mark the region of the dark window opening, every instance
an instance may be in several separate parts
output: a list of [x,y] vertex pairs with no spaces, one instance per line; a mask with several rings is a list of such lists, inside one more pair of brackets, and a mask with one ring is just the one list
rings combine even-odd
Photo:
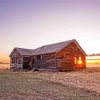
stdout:
[[22,59],[19,59],[18,62],[18,64],[22,64]]
[[23,57],[23,69],[27,69],[30,70],[31,68],[31,57]]
[[12,57],[11,59],[11,63],[17,63],[17,57]]
[[34,59],[32,59],[32,64],[34,64]]
[[37,59],[41,59],[41,55],[39,55],[38,54]]
[[23,61],[26,62],[30,62],[31,60],[31,58],[29,57],[23,57]]

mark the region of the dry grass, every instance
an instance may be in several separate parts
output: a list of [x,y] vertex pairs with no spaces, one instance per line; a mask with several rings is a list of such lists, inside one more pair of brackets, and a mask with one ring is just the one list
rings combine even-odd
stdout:
[[100,100],[100,96],[99,98],[100,92],[100,86],[99,88],[100,80],[100,68],[90,68],[82,71],[66,72],[28,72],[14,72],[6,70],[5,71],[3,70],[0,71],[0,100],[95,100]]

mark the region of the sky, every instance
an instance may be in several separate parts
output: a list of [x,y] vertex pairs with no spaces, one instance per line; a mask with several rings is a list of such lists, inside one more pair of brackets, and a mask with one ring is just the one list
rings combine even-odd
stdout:
[[70,40],[71,39],[76,39],[87,54],[98,53],[100,53],[100,45],[99,47],[100,39],[100,0],[0,0],[0,61],[5,61],[5,62],[9,61],[9,57],[8,57],[10,53],[13,49],[15,47],[27,48],[32,49],[36,48],[40,46],[53,43]]

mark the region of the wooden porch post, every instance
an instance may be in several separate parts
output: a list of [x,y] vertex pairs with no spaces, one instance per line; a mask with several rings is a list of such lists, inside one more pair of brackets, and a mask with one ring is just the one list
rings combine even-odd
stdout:
[[11,65],[12,61],[10,56],[10,68],[11,70]]
[[22,70],[23,68],[23,55],[22,57]]
[[33,63],[34,57],[31,57],[31,66],[30,64],[31,68],[33,68]]

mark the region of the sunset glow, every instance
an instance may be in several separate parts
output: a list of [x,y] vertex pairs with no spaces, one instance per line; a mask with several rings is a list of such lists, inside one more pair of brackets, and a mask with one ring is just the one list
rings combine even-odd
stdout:
[[87,59],[86,62],[88,64],[100,64],[100,56],[89,56],[85,58]]
[[0,61],[5,63],[6,61],[8,64],[9,60],[9,56],[8,58],[7,54],[1,54],[0,57]]
[[82,61],[80,60],[79,59],[78,64],[82,64]]
[[[3,62],[9,62],[9,57],[8,57],[13,48],[16,47],[27,48],[32,49],[45,45],[49,44],[68,40],[72,39],[76,39],[82,47],[87,54],[98,53],[100,53],[100,46],[96,45],[100,43],[100,0],[0,0],[0,61]],[[93,61],[89,60],[86,62],[100,62],[98,61]]]

